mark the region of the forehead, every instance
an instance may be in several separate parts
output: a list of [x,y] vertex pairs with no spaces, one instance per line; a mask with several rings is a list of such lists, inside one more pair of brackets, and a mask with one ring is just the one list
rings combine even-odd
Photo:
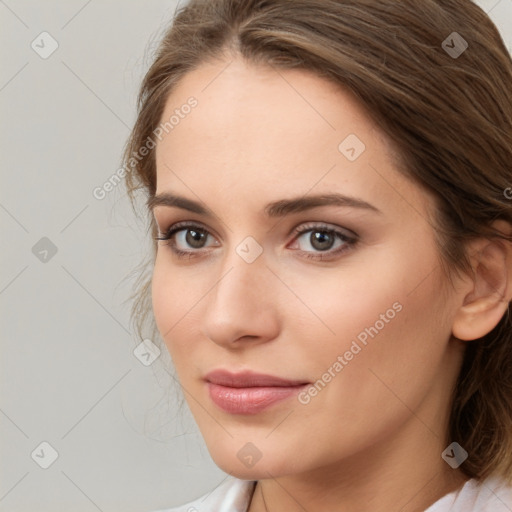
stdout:
[[[389,142],[351,93],[308,71],[279,69],[247,63],[239,59],[206,63],[183,77],[168,99],[161,121],[165,123],[174,115],[176,124],[164,134],[156,149],[157,175],[157,192],[172,190],[202,196],[221,191],[232,196],[260,191],[269,199],[306,193],[314,188],[316,192],[326,192],[336,188],[353,195],[365,194],[381,203],[387,202],[396,203],[400,192],[410,195],[413,185],[395,171]],[[192,96],[196,102],[196,107],[183,109]],[[346,150],[355,149],[356,160],[350,152],[347,158]]]
[[236,151],[235,141],[243,141],[245,152],[253,139],[255,144],[265,142],[268,150],[284,140],[287,144],[301,145],[310,141],[310,145],[317,145],[322,137],[327,144],[337,131],[336,138],[347,128],[362,134],[374,127],[350,93],[310,72],[302,70],[282,70],[248,63],[239,59],[226,62],[222,61],[205,64],[185,75],[168,99],[162,118],[163,123],[192,96],[197,99],[197,106],[183,122],[173,128],[169,138],[176,141],[193,131],[203,139],[199,142],[206,143],[214,139],[219,149],[228,145],[231,152]]

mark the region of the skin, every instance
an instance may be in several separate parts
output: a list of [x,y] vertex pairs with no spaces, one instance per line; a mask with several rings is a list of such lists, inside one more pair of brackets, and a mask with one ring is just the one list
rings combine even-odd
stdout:
[[[180,249],[195,252],[191,259],[178,259],[168,242],[159,242],[152,283],[153,308],[157,325],[170,353],[188,403],[215,463],[224,471],[241,479],[259,480],[249,512],[270,511],[422,511],[445,494],[461,486],[467,477],[443,461],[441,454],[452,440],[446,436],[451,395],[464,354],[464,342],[453,338],[459,328],[462,339],[492,328],[504,310],[488,300],[490,314],[478,323],[479,298],[488,288],[480,287],[477,295],[473,280],[457,278],[451,288],[442,273],[429,214],[433,207],[433,197],[397,171],[390,144],[351,94],[304,70],[277,70],[244,62],[239,56],[202,65],[186,75],[170,95],[162,119],[167,119],[193,95],[199,105],[156,145],[157,195],[168,191],[202,203],[214,212],[213,218],[168,205],[154,207],[154,218],[162,234],[181,220],[197,224],[210,233],[200,249],[185,242],[186,229],[174,237]],[[403,307],[307,405],[292,397],[252,416],[225,413],[211,401],[203,378],[211,369],[248,370],[315,383],[350,348],[352,341],[397,302]],[[262,210],[267,203],[292,197],[335,192],[360,198],[379,209],[380,213],[344,206],[325,206],[276,218],[267,218]],[[327,253],[313,246],[310,236],[318,224],[358,235],[358,242],[339,255],[333,252],[344,243],[336,237]],[[356,134],[367,149],[351,163],[337,147],[350,134]],[[258,242],[263,252],[253,263],[247,263],[235,250],[248,235]],[[236,454],[249,441],[261,452],[261,460],[247,468]],[[307,225],[312,231],[297,236],[292,229]],[[305,257],[330,253],[331,257],[323,262]],[[469,314],[474,316],[473,330],[464,326]]]

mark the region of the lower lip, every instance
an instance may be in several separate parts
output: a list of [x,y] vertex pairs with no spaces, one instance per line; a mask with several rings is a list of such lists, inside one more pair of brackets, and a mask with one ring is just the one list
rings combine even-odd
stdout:
[[275,403],[291,397],[295,395],[308,386],[308,384],[302,385],[282,387],[273,386],[271,387],[260,387],[236,388],[219,385],[208,382],[209,395],[214,403],[223,410],[232,414],[257,414]]

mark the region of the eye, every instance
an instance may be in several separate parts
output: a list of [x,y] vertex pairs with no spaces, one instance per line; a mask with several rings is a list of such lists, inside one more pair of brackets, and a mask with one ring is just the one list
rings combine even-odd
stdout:
[[[295,243],[299,242],[300,252],[306,253],[305,256],[310,259],[316,259],[323,260],[333,258],[349,250],[356,244],[358,237],[353,233],[349,235],[337,229],[323,225],[303,225],[295,230],[295,234],[298,235]],[[308,246],[313,248],[313,251],[309,250]]]
[[[293,233],[297,235],[294,239],[294,243],[299,245],[299,252],[309,259],[316,259],[320,260],[331,259],[351,249],[358,241],[357,235],[353,232],[349,235],[337,229],[325,225],[307,224],[295,229]],[[166,232],[154,239],[168,243],[173,253],[179,258],[192,258],[200,255],[201,249],[207,247],[206,243],[210,237],[215,241],[215,246],[220,245],[205,227],[185,222],[181,222],[170,227]],[[308,245],[314,249],[312,251],[308,249]],[[304,236],[309,233],[308,237]]]
[[[182,223],[178,223],[172,226],[163,234],[155,239],[166,242],[171,246],[171,250],[180,258],[189,257],[193,257],[195,252],[199,249],[203,249],[208,237],[214,238],[207,230],[199,225],[184,222]],[[193,247],[193,251],[187,250],[187,247]]]

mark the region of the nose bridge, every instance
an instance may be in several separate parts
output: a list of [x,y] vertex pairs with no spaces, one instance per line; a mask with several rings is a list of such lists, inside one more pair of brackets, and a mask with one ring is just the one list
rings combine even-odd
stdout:
[[264,339],[272,336],[276,327],[275,308],[275,296],[272,292],[271,273],[267,267],[262,247],[253,237],[247,237],[239,243],[231,247],[220,265],[219,277],[208,296],[204,327],[206,336],[219,344],[229,344],[244,336],[249,336]]
[[253,237],[248,237],[237,245],[233,246],[225,257],[220,274],[221,278],[212,292],[212,297],[219,306],[223,306],[226,311],[233,308],[240,310],[244,305],[249,310],[253,308],[253,302],[262,305],[265,301],[265,284],[268,280],[269,271],[266,267],[262,246]]

